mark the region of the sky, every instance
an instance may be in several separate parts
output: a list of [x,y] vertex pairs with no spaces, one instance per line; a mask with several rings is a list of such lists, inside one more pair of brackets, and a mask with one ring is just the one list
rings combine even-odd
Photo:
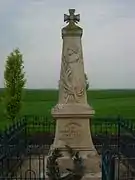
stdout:
[[61,55],[62,47],[61,28],[66,25],[64,22],[64,13],[68,14],[68,8],[76,8],[76,14],[80,13],[80,22],[78,25],[82,27],[84,32],[83,33],[82,41],[83,47],[83,52],[85,71],[87,74],[90,84],[90,89],[135,89],[135,0],[59,0],[0,0],[0,87],[3,87],[4,83],[3,73],[4,73],[6,58],[14,48],[19,48],[23,56],[27,82],[26,84],[26,88],[36,89],[41,88],[48,89],[53,88],[57,88],[60,75]]

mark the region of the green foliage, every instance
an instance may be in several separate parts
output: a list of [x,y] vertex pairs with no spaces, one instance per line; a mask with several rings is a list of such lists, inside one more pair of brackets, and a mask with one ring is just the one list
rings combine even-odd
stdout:
[[25,79],[25,74],[23,70],[24,70],[23,60],[22,55],[19,50],[20,49],[15,49],[14,51],[10,53],[10,54],[7,58],[4,74],[4,80],[5,80],[4,84],[5,88],[4,97],[4,102],[6,110],[6,114],[7,118],[13,121],[16,118],[20,111],[21,107],[22,91],[25,85],[26,80]]
[[[135,118],[135,90],[126,90],[122,89],[124,90],[89,90],[87,91],[88,103],[94,108],[95,112],[95,117],[116,117],[120,115],[125,118]],[[20,115],[27,115],[25,114],[32,115],[47,116],[49,120],[50,119],[52,118],[51,115],[51,109],[57,104],[58,100],[58,90],[52,89],[24,89],[24,93],[25,95],[22,100],[23,105],[20,112]],[[3,114],[3,110],[4,104],[0,102],[0,129],[2,129],[11,122],[9,121],[10,122],[5,121],[4,115]],[[0,89],[0,98],[3,94],[4,89]]]

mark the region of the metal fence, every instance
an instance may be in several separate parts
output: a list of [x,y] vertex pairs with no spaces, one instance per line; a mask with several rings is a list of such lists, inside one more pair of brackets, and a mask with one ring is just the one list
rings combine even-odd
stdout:
[[[0,179],[21,179],[33,178],[37,179],[44,175],[44,170],[46,161],[45,158],[47,154],[51,144],[53,143],[55,128],[56,125],[54,119],[49,119],[44,116],[25,116],[15,122],[7,128],[0,135]],[[98,152],[103,155],[102,161],[103,159],[103,168],[105,172],[108,172],[104,174],[104,178],[110,175],[108,169],[108,163],[111,162],[113,163],[111,159],[106,160],[107,154],[103,153],[102,145],[106,145],[106,149],[104,152],[109,148],[113,157],[112,151],[118,152],[116,153],[122,157],[120,158],[127,158],[125,162],[124,159],[122,164],[126,163],[125,167],[130,167],[127,171],[129,175],[133,177],[133,172],[135,168],[135,160],[134,162],[135,154],[135,141],[134,137],[135,127],[134,121],[125,120],[121,118],[110,119],[108,118],[94,118],[90,120],[90,129],[91,127],[93,141]],[[119,175],[122,168],[118,168],[119,170]],[[36,170],[34,169],[36,166]]]
[[109,143],[107,144],[105,143],[106,148],[103,150],[102,157],[102,179],[107,180],[105,179],[112,180],[117,180],[115,179],[122,180],[131,180],[135,179],[135,121],[131,120],[124,119],[119,117],[117,120],[117,148],[113,149],[110,149]]

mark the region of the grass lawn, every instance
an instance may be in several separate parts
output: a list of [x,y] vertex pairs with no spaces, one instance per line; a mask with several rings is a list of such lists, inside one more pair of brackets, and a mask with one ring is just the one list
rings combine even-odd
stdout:
[[[90,105],[94,108],[96,112],[95,116],[98,117],[106,117],[108,116],[115,117],[118,115],[129,118],[135,118],[135,90],[90,90],[92,91],[88,91],[88,101]],[[52,107],[57,103],[58,95],[58,91],[56,90],[25,90],[24,94],[22,110],[21,111],[21,115],[41,115],[50,116],[51,114],[50,112]],[[10,123],[4,117],[4,109],[3,104],[4,103],[0,102],[0,129],[4,127],[8,124]],[[0,98],[3,94],[3,91],[1,88],[0,93]]]

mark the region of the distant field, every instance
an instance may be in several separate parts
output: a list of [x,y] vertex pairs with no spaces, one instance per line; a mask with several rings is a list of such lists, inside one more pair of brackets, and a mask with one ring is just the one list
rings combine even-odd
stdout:
[[[121,115],[121,116],[131,118],[135,118],[135,90],[90,90],[92,91],[88,91],[88,103],[94,108],[96,112],[95,116],[98,117],[114,116]],[[56,90],[25,90],[24,95],[23,102],[23,106],[21,111],[21,115],[29,114],[30,115],[43,115],[50,116],[50,111],[53,106],[57,103],[58,95],[58,91]],[[2,102],[0,102],[0,126],[7,124],[3,114],[4,108]],[[0,91],[0,97],[2,96],[3,92],[2,88]]]

